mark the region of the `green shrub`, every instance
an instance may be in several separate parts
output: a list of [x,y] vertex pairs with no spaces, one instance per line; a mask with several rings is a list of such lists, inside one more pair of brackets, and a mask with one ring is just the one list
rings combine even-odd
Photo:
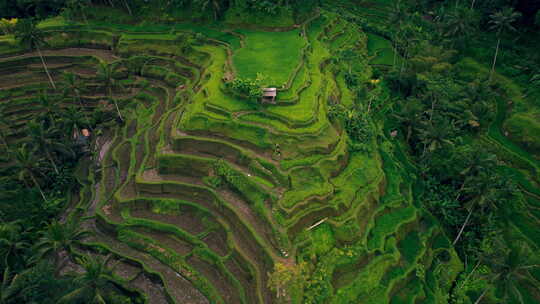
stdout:
[[264,78],[260,73],[255,80],[247,78],[243,79],[238,77],[231,81],[226,83],[226,87],[235,95],[250,99],[251,100],[256,100],[262,97],[262,86],[263,86],[262,82]]
[[223,184],[223,179],[218,176],[209,176],[203,178],[203,182],[210,187],[216,189],[220,188]]

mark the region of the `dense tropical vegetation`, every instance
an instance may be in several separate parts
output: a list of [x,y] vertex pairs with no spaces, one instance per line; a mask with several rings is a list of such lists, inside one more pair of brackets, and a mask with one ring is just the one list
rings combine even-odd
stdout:
[[[540,1],[532,0],[413,1],[227,0],[88,0],[22,1],[0,0],[0,189],[0,303],[378,303],[540,303],[540,75]],[[262,88],[277,87],[277,104],[261,104]]]

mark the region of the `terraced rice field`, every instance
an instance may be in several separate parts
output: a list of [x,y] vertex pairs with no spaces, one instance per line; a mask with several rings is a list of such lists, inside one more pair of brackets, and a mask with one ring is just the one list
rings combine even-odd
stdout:
[[[80,252],[111,253],[118,264],[116,270],[128,286],[145,294],[149,303],[274,303],[278,300],[267,284],[276,263],[294,266],[306,260],[314,264],[304,298],[321,303],[440,303],[463,266],[435,219],[415,206],[411,168],[400,149],[384,136],[370,140],[370,152],[351,152],[347,147],[347,134],[327,118],[328,100],[338,99],[347,104],[351,97],[333,58],[340,51],[354,45],[357,52],[367,55],[371,36],[336,15],[324,13],[307,21],[291,32],[267,35],[292,42],[298,56],[271,58],[275,62],[264,71],[285,84],[279,91],[277,104],[257,108],[245,101],[228,95],[222,89],[224,77],[238,73],[252,78],[255,67],[266,64],[255,54],[262,47],[267,33],[252,31],[224,32],[199,30],[206,37],[184,52],[179,51],[178,42],[192,34],[182,31],[137,33],[119,29],[89,29],[79,33],[80,40],[65,39],[75,34],[67,29],[51,31],[48,38],[53,48],[42,51],[53,78],[61,84],[63,72],[70,71],[85,80],[86,88],[81,96],[89,113],[106,95],[96,79],[96,65],[101,61],[117,65],[122,72],[117,76],[126,88],[114,92],[126,119],[125,124],[98,138],[96,155],[81,165],[79,200],[69,207],[66,217],[95,217],[84,224],[96,234],[85,240]],[[24,141],[20,134],[37,110],[32,94],[44,89],[51,91],[35,52],[0,57],[0,68],[11,76],[0,79],[0,102],[8,104],[12,129],[9,141]],[[147,56],[139,73],[128,72],[129,61],[141,55]],[[429,276],[418,275],[419,264],[425,269]],[[383,123],[374,120],[375,128],[384,130]],[[538,203],[537,194],[531,194],[531,204]],[[365,65],[365,75],[371,75],[371,66]]]

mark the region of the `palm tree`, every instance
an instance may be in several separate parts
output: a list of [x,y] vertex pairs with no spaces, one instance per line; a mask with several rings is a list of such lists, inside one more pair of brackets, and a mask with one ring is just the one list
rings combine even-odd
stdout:
[[[456,167],[460,168],[459,176],[460,175],[464,177],[463,182],[457,192],[456,201],[458,200],[461,195],[462,191],[466,190],[469,184],[474,181],[477,176],[483,172],[491,170],[496,167],[496,156],[484,150],[472,149],[469,147],[465,146],[462,148],[458,148],[460,159],[454,159]],[[460,160],[464,160],[464,162],[460,162]]]
[[124,5],[128,11],[129,15],[132,15],[132,11],[127,1],[126,0],[122,0],[122,1]]
[[[523,286],[537,289],[537,282],[530,270],[540,269],[540,264],[538,259],[524,241],[519,240],[507,247],[503,240],[498,240],[493,243],[495,250],[486,254],[481,258],[490,264],[490,268],[494,271],[490,281],[496,284],[498,290],[502,291],[502,303],[517,303],[526,304],[521,291],[517,286]],[[486,288],[473,304],[479,304],[489,289]]]
[[399,111],[393,114],[393,116],[406,130],[406,134],[405,138],[407,143],[410,143],[410,139],[413,132],[418,126],[421,120],[421,114],[423,110],[423,106],[421,102],[417,99],[410,99],[400,105],[401,107]]
[[90,231],[82,230],[78,221],[74,220],[68,220],[65,224],[55,220],[47,225],[47,229],[43,232],[41,238],[35,246],[37,253],[34,259],[39,260],[52,253],[54,257],[54,265],[59,269],[61,265],[58,265],[63,251],[70,252],[72,251],[73,246],[90,233]]
[[219,14],[221,9],[221,5],[219,0],[195,0],[195,5],[199,5],[200,6],[202,11],[206,10],[209,6],[210,7],[213,13],[215,21],[216,20],[218,20]]
[[452,45],[456,40],[460,43],[466,43],[472,32],[476,27],[475,24],[477,20],[475,13],[472,9],[470,9],[463,7],[458,7],[457,9],[450,13],[446,19],[445,26],[445,36],[449,37],[458,38],[456,39],[452,39]]
[[501,39],[501,35],[509,31],[515,31],[515,29],[512,25],[520,15],[520,13],[513,10],[513,8],[507,7],[500,11],[493,14],[490,17],[491,20],[489,22],[491,30],[496,31],[497,37],[497,44],[496,49],[489,78],[489,82],[491,82],[493,73],[494,73],[497,58]]
[[55,124],[55,120],[53,115],[56,111],[57,107],[56,106],[56,99],[47,94],[47,90],[44,90],[39,93],[38,98],[38,102],[44,112],[45,116],[50,120],[50,124],[53,125]]
[[[43,261],[35,265],[25,269],[17,274],[11,276],[9,267],[4,269],[0,291],[0,304],[17,303],[52,303],[57,293],[57,288],[62,288],[67,281],[63,278],[54,277],[51,265]],[[53,290],[50,289],[52,286]]]
[[81,107],[81,110],[84,110],[84,107],[82,103],[81,96],[81,92],[82,84],[81,82],[75,74],[71,72],[68,72],[64,73],[64,86],[65,84],[63,91],[64,97],[66,97],[70,94],[72,96],[74,100],[78,101]]
[[503,284],[503,298],[507,303],[511,302],[511,298],[517,299],[518,303],[525,304],[524,300],[519,289],[517,287],[518,285],[529,286],[538,290],[535,278],[531,274],[531,270],[540,268],[540,265],[537,258],[531,252],[527,245],[523,242],[517,242],[510,251],[503,263],[498,264],[496,260],[494,261],[500,275],[499,281]]
[[393,6],[389,15],[389,21],[388,19],[389,24],[394,24],[396,31],[395,29],[393,40],[394,40],[392,44],[394,49],[393,67],[397,66],[396,65],[396,60],[398,52],[396,47],[401,30],[402,24],[406,20],[407,16],[406,12],[401,5],[401,0],[395,2]]
[[36,49],[38,53],[45,71],[52,87],[56,89],[55,84],[49,72],[46,64],[41,52],[40,47],[46,44],[43,32],[37,28],[33,20],[29,19],[24,19],[16,23],[15,32],[15,37],[19,42],[21,46],[29,50],[33,50]]
[[36,151],[42,151],[58,175],[59,172],[53,156],[53,151],[58,151],[65,155],[73,156],[74,152],[61,140],[60,130],[53,128],[45,128],[43,124],[32,121],[28,126],[28,134],[31,139]]
[[[3,258],[2,263],[2,268],[6,268],[12,265],[22,262],[23,251],[29,247],[29,243],[23,239],[24,233],[20,221],[15,221],[6,223],[0,225],[0,254]],[[13,258],[16,262],[11,261]]]
[[68,138],[72,138],[78,130],[87,125],[87,119],[83,115],[80,110],[79,110],[73,106],[65,108],[59,113],[60,117],[61,126],[61,130],[64,130],[65,134]]
[[24,289],[24,280],[18,275],[11,276],[9,267],[6,267],[4,270],[0,287],[0,304],[4,304],[13,303],[13,299],[20,293],[21,293],[21,289]]
[[483,220],[489,220],[496,210],[498,210],[500,205],[503,205],[509,194],[513,193],[516,189],[515,185],[509,181],[503,179],[492,170],[482,170],[468,183],[469,187],[464,187],[465,196],[469,198],[468,209],[468,215],[461,227],[453,243],[454,246],[459,240],[472,215],[475,214],[480,217],[483,217]]
[[352,71],[353,61],[358,58],[359,58],[360,55],[351,48],[350,49],[342,50],[339,54],[337,58],[339,60],[347,64],[348,66],[348,73],[352,75]]
[[108,292],[112,291],[112,287],[116,284],[112,269],[107,266],[110,256],[109,256],[104,259],[100,257],[84,257],[76,260],[80,264],[81,264],[85,271],[83,274],[79,274],[73,281],[78,287],[74,290],[61,298],[57,303],[73,303],[79,301],[86,303],[95,303],[106,304],[106,296]]
[[6,116],[5,109],[7,108],[6,103],[2,103],[1,105],[0,103],[0,139],[6,150],[10,150],[7,141],[7,137],[5,131],[6,129],[10,131],[10,125],[7,119],[7,114]]
[[44,201],[48,201],[37,179],[37,175],[41,169],[40,162],[38,158],[32,150],[28,149],[26,144],[27,143],[23,144],[14,151],[15,165],[19,172],[18,176],[19,180],[23,181],[28,188],[30,188],[26,182],[26,178],[29,177],[35,186],[39,191]]
[[113,77],[114,71],[114,65],[103,62],[98,65],[97,74],[97,79],[102,82],[107,92],[109,98],[114,104],[116,108],[119,117],[122,122],[123,119],[120,111],[116,101],[112,96],[112,92],[113,88],[122,87],[120,83]]
[[90,1],[86,0],[70,0],[68,1],[67,2],[66,9],[70,10],[72,16],[78,16],[78,15],[82,16],[85,23],[88,24],[88,21],[85,12],[88,7]]
[[455,132],[455,126],[451,122],[444,118],[436,119],[436,122],[431,121],[425,121],[421,122],[420,126],[417,130],[420,141],[423,145],[423,149],[422,158],[428,150],[432,152],[446,145],[452,146],[454,144],[453,139]]

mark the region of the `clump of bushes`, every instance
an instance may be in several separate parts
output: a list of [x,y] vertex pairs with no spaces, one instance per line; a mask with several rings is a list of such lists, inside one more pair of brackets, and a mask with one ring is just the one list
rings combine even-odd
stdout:
[[227,91],[233,95],[246,99],[253,101],[259,100],[262,96],[262,88],[268,86],[270,82],[269,78],[261,73],[258,73],[255,79],[248,78],[244,78],[236,77],[231,82],[226,82],[225,86]]
[[333,120],[339,120],[343,121],[345,130],[351,139],[355,142],[365,142],[369,141],[372,137],[374,131],[369,122],[366,114],[357,109],[348,109],[340,104],[330,105],[328,114],[329,118]]

